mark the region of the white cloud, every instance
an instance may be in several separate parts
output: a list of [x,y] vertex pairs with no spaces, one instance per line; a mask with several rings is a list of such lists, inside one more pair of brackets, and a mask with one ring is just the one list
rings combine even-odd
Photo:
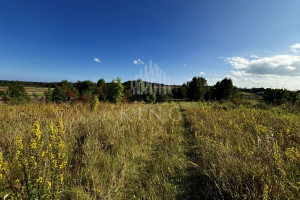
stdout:
[[241,77],[241,76],[245,75],[245,71],[231,71],[231,73],[235,76]]
[[186,67],[189,65],[185,64],[182,66]]
[[290,50],[295,53],[299,53],[300,51],[300,43],[296,43],[298,44],[295,44],[291,46],[290,45]]
[[234,84],[235,85],[239,87],[249,87],[247,88],[256,87],[275,88],[284,88],[292,90],[299,90],[300,88],[300,76],[295,77],[285,76],[272,75],[256,76],[250,75],[246,75],[242,77],[235,77],[235,79],[232,79]]
[[249,60],[246,59],[241,57],[229,57],[231,58],[227,58],[226,61],[227,61],[231,64],[233,68],[238,69],[242,69],[247,68],[249,64]]
[[101,63],[102,61],[98,58],[97,58],[92,59],[96,62]]
[[295,90],[300,89],[300,56],[292,55],[277,55],[270,57],[253,57],[249,59],[241,57],[231,57],[224,60],[231,65],[234,70],[230,72],[232,73],[228,77],[232,78],[234,84],[240,87],[261,87],[284,88]]
[[292,71],[296,69],[296,67],[292,66],[287,66],[284,68],[290,71]]
[[200,75],[205,75],[207,73],[204,72],[200,72]]
[[137,59],[132,62],[137,65],[139,64],[142,64],[143,66],[144,62],[140,59]]
[[245,71],[245,73],[259,75],[277,75],[296,76],[300,76],[300,56],[290,55],[275,55],[277,56],[270,57],[266,57],[255,59],[248,60],[248,59],[240,57],[234,57],[228,58],[226,59],[234,69]]

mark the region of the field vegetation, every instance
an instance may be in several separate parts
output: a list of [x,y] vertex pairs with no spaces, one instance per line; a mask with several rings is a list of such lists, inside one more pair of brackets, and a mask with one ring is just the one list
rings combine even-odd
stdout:
[[258,108],[225,102],[221,103],[182,102],[178,103],[150,104],[137,103],[131,104],[116,104],[94,102],[90,105],[81,103],[65,104],[40,103],[20,105],[0,104],[0,145],[1,149],[0,166],[0,197],[8,199],[157,199],[291,199],[296,199],[299,192],[299,148],[300,116],[296,113],[291,113],[281,108]]
[[299,143],[300,125],[299,92],[280,90],[266,90],[262,100],[239,97],[239,92],[234,88],[230,79],[226,79],[209,88],[204,78],[196,78],[181,87],[173,88],[173,97],[166,93],[160,94],[155,93],[155,84],[145,88],[141,80],[136,81],[142,92],[130,91],[127,84],[122,84],[120,78],[107,84],[102,78],[97,84],[90,81],[79,81],[74,84],[64,80],[53,88],[45,89],[43,98],[36,97],[35,101],[30,100],[29,95],[24,86],[19,82],[11,84],[6,90],[1,92],[0,115],[0,199],[7,199],[221,199],[298,199],[300,184],[300,148]]

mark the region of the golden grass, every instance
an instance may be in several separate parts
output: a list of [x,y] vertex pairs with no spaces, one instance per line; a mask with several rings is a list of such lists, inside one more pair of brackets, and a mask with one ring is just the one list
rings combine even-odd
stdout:
[[[121,104],[99,103],[97,107],[80,103],[70,104],[44,104],[10,105],[0,104],[0,198],[27,198],[54,199],[176,199],[188,198],[192,199],[233,198],[295,199],[299,189],[299,147],[300,117],[275,108],[267,110],[240,107],[223,109],[212,105],[197,103],[188,103],[145,104]],[[19,150],[28,161],[34,155],[38,155],[27,166],[25,161],[18,160]],[[57,178],[61,181],[54,191],[52,181]],[[31,178],[24,176],[24,172],[34,174]],[[18,148],[22,142],[24,151]],[[60,170],[60,164],[67,162]],[[54,131],[56,126],[59,131]]]
[[[15,144],[17,134],[26,139],[31,131],[32,123],[38,120],[44,144],[49,142],[47,138],[50,131],[49,124],[61,118],[63,122],[65,132],[64,139],[68,159],[67,170],[64,179],[65,184],[63,192],[58,196],[62,199],[97,199],[101,198],[108,199],[131,199],[135,197],[154,198],[176,198],[176,185],[171,183],[171,179],[185,164],[183,160],[184,156],[180,144],[182,137],[179,125],[174,123],[169,117],[169,112],[163,112],[169,110],[174,105],[167,105],[160,107],[155,105],[133,104],[118,105],[110,104],[100,104],[97,110],[91,111],[89,105],[76,104],[72,105],[64,104],[59,105],[49,104],[42,104],[38,105],[28,104],[29,105],[17,106],[1,105],[0,124],[0,145],[6,161],[12,164],[16,153]],[[15,185],[9,183],[13,177],[8,180],[1,178],[0,187],[1,195],[17,196],[19,191],[15,192]],[[161,121],[156,117],[153,111],[158,113],[162,109]],[[120,114],[123,109],[123,115]]]
[[187,108],[187,120],[191,123],[192,131],[195,141],[193,149],[198,156],[193,161],[198,167],[199,172],[204,174],[214,181],[218,189],[220,196],[225,197],[229,196],[235,199],[296,199],[299,194],[300,184],[300,174],[299,170],[300,152],[299,140],[300,128],[300,116],[286,113],[279,109],[262,110],[250,108],[239,108],[227,110],[221,109],[213,109],[210,107],[202,107],[201,109]]

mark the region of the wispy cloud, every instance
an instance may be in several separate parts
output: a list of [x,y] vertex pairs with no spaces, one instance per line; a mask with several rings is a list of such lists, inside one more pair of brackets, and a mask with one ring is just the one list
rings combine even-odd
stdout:
[[144,63],[141,59],[137,59],[132,62],[137,65],[139,64],[143,65]]
[[97,58],[92,59],[96,62],[101,63],[102,61],[98,58]]
[[256,59],[261,58],[259,56],[255,55],[251,55],[250,58],[252,58]]
[[182,66],[186,67],[189,65],[185,64]]
[[296,43],[298,44],[295,44],[291,46],[290,45],[290,50],[295,53],[299,53],[300,51],[300,43]]
[[200,72],[200,75],[205,75],[207,73],[204,72]]

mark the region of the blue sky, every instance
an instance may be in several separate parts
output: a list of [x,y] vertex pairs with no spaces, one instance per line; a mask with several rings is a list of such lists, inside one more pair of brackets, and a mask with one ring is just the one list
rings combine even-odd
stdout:
[[262,86],[295,89],[300,89],[300,45],[300,21],[300,0],[169,0],[108,0],[104,1],[76,0],[43,1],[37,0],[12,0],[0,2],[0,79],[9,80],[44,81],[59,81],[65,79],[72,81],[83,80],[89,80],[96,81],[100,78],[110,81],[119,76],[124,81],[134,79],[149,61],[153,60],[167,75],[171,83],[181,84],[195,76],[204,76],[211,85],[218,80],[227,76],[233,79],[235,85],[242,87]]

